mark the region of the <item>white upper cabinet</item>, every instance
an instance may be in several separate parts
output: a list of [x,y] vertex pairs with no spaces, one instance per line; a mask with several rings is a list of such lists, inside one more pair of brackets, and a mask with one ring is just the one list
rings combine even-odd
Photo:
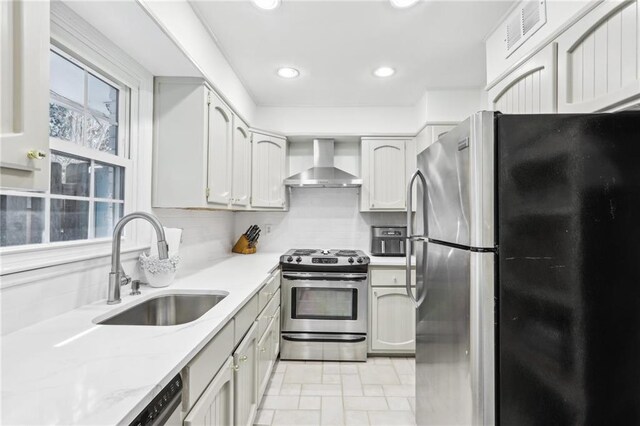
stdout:
[[243,121],[236,117],[234,122],[233,131],[233,142],[232,155],[233,159],[232,186],[231,204],[235,206],[248,206],[249,204],[251,177],[251,135],[247,126]]
[[509,74],[488,91],[489,109],[508,114],[528,114],[551,113],[556,112],[556,91],[557,59],[556,43],[551,43]]
[[49,132],[48,121],[50,24],[49,2],[36,2],[24,0],[0,1],[0,187],[24,190],[47,191],[49,181]]
[[603,2],[572,26],[557,39],[558,47],[558,112],[592,112],[612,109],[640,96],[640,11],[638,0],[618,2]]
[[416,170],[416,163],[415,140],[393,139],[362,138],[362,170],[363,184],[361,192],[361,211],[381,210],[386,211],[401,211],[406,210],[406,185],[408,181],[408,176]]
[[283,182],[286,176],[286,160],[287,150],[286,139],[258,133],[254,133],[252,145],[252,174],[251,197],[251,206],[259,208],[274,208],[283,209],[286,207],[285,198],[285,189]]
[[248,128],[201,78],[160,77],[155,79],[154,112],[153,189],[153,207],[196,208],[231,208],[247,205],[250,181],[251,142]]
[[227,205],[231,200],[232,155],[233,119],[231,111],[213,92],[209,91],[208,159],[208,183],[207,198],[209,203],[215,203],[223,205]]

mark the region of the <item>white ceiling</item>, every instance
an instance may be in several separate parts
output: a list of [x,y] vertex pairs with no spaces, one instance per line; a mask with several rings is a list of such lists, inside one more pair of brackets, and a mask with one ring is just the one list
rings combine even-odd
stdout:
[[[191,4],[214,36],[219,46],[258,105],[265,106],[413,106],[428,89],[481,87],[485,84],[485,58],[484,39],[513,5],[512,0],[440,1],[424,0],[410,9],[394,9],[387,0],[354,1],[322,0],[283,0],[279,8],[269,11],[260,10],[247,0],[213,1],[191,0]],[[277,67],[292,66],[300,70],[301,77],[286,81],[276,75]],[[382,79],[372,76],[372,70],[379,65],[393,66],[397,72],[392,78]]]
[[85,1],[63,0],[64,4],[71,9],[104,35],[154,75],[167,76],[202,76],[193,64],[161,29],[136,1],[132,0],[108,1]]

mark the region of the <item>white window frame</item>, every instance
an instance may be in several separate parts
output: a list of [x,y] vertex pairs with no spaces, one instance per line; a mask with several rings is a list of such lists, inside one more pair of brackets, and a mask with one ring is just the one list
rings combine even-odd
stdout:
[[[119,144],[123,144],[123,151],[116,155],[104,153],[66,141],[50,140],[50,149],[115,165],[126,165],[124,211],[125,215],[137,210],[150,211],[150,183],[145,176],[151,173],[151,164],[144,156],[147,150],[139,144],[147,142],[150,147],[151,127],[142,122],[151,121],[153,76],[88,24],[75,15],[67,12],[65,8],[55,9],[52,4],[51,49],[85,68],[90,68],[121,90],[119,104],[121,115],[119,119]],[[0,274],[3,278],[0,288],[11,285],[5,283],[7,275],[37,269],[41,278],[43,268],[110,256],[112,241],[111,237],[4,247],[0,249]],[[149,231],[141,227],[134,221],[126,227],[122,243],[123,258],[137,255],[140,251],[149,247]],[[51,194],[29,193],[6,190],[1,194],[48,198]]]

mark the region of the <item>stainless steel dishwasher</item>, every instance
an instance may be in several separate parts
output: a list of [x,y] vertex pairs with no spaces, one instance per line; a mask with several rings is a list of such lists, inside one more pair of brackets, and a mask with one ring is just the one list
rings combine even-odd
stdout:
[[181,425],[181,404],[183,384],[179,373],[170,381],[138,415],[130,424],[130,426],[158,426],[162,425],[173,426]]

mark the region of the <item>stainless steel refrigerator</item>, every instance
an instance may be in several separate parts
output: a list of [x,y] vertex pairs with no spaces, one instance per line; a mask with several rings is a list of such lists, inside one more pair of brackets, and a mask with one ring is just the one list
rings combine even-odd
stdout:
[[[418,155],[418,167],[408,187],[408,243],[416,254],[417,293],[412,295],[408,273],[407,292],[416,302],[416,419],[418,425],[541,425],[640,424],[640,112],[563,115],[507,115],[482,111],[464,121]],[[414,201],[417,205],[415,219],[410,211]]]

